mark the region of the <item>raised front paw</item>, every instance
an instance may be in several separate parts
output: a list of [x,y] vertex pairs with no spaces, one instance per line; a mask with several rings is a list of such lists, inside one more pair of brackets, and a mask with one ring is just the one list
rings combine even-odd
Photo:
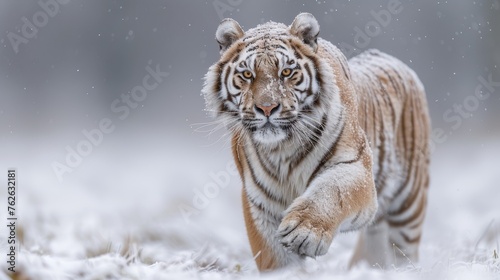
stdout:
[[328,219],[328,213],[318,213],[311,201],[305,200],[293,206],[288,210],[279,227],[277,233],[282,245],[289,250],[297,254],[314,258],[314,257],[326,254],[331,244],[335,229],[330,217]]

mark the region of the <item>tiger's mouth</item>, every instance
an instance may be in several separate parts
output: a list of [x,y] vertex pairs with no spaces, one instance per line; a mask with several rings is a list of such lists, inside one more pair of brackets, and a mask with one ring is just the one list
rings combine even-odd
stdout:
[[282,128],[277,124],[268,119],[264,121],[260,119],[253,119],[251,120],[244,120],[243,123],[246,128],[252,132],[263,131],[274,130]]
[[267,129],[272,129],[277,128],[277,126],[270,122],[272,121],[268,120],[259,128],[264,130]]
[[296,128],[296,124],[299,119],[299,111],[295,107],[281,102],[277,102],[278,105],[271,103],[263,103],[262,105],[250,107],[251,110],[241,111],[241,120],[244,128],[251,134],[252,138],[261,144],[269,144],[273,145],[277,144],[293,135]]
[[291,129],[296,120],[295,119],[291,120],[290,118],[283,118],[269,119],[262,120],[264,119],[244,119],[243,124],[246,128],[253,132],[257,131],[276,130],[286,130]]
[[279,120],[279,118],[271,119],[269,118],[265,120],[259,119],[249,120],[243,123],[246,123],[245,127],[250,131],[253,139],[257,142],[264,145],[274,145],[278,144],[284,140],[290,135],[293,125],[291,121],[287,121]]

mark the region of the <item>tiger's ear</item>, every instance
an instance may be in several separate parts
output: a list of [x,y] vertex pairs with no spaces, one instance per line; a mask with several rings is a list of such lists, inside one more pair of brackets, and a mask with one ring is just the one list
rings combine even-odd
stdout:
[[216,34],[216,39],[219,44],[220,48],[220,54],[222,55],[224,51],[228,49],[232,44],[243,36],[244,32],[238,23],[234,20],[230,18],[226,18],[220,23],[217,29]]
[[293,22],[289,28],[291,34],[297,37],[312,48],[315,53],[317,49],[317,38],[320,30],[319,25],[317,21],[313,15],[309,13],[302,13],[297,15]]

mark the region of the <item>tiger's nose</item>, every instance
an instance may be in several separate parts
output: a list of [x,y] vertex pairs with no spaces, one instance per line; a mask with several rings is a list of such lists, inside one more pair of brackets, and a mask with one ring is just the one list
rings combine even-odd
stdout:
[[255,106],[256,111],[261,113],[268,117],[277,111],[279,107],[279,104],[273,104],[268,102],[264,102],[264,103],[256,105]]

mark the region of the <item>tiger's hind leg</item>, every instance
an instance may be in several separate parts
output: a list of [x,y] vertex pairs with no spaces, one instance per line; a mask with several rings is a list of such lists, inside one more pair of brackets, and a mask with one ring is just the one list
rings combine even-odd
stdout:
[[402,227],[398,225],[392,225],[384,219],[377,224],[364,229],[360,232],[356,248],[350,262],[349,267],[352,267],[363,261],[368,263],[371,266],[384,269],[392,267],[413,266],[418,259],[418,251],[422,227],[420,222],[416,227]]
[[363,261],[372,266],[383,268],[391,262],[390,249],[390,245],[388,241],[388,234],[389,228],[388,224],[385,220],[381,219],[374,225],[367,227],[360,231],[356,248],[350,262],[349,267],[352,267]]
[[[388,235],[393,257],[393,264],[396,266],[414,266],[418,260],[419,254],[419,249],[426,209],[429,180],[427,165],[424,163],[416,166],[420,166],[414,170],[412,183],[404,188],[405,190],[399,193],[394,199],[385,218],[388,225]],[[406,192],[406,195],[402,195]]]
[[403,199],[396,197],[387,215],[380,219],[373,225],[366,228],[360,232],[358,243],[349,266],[351,267],[362,261],[366,261],[370,265],[382,268],[409,266],[413,266],[418,260],[418,253],[426,207],[428,183],[429,183],[427,171],[420,173],[422,180],[416,180],[409,192],[409,194]]
[[394,259],[394,265],[399,266],[413,266],[418,260],[419,254],[418,252],[422,233],[423,223],[426,211],[427,189],[427,182],[423,185],[419,186],[414,189],[414,193],[408,197],[398,211],[393,212],[391,211],[386,218],[389,228],[388,233],[389,241]]

